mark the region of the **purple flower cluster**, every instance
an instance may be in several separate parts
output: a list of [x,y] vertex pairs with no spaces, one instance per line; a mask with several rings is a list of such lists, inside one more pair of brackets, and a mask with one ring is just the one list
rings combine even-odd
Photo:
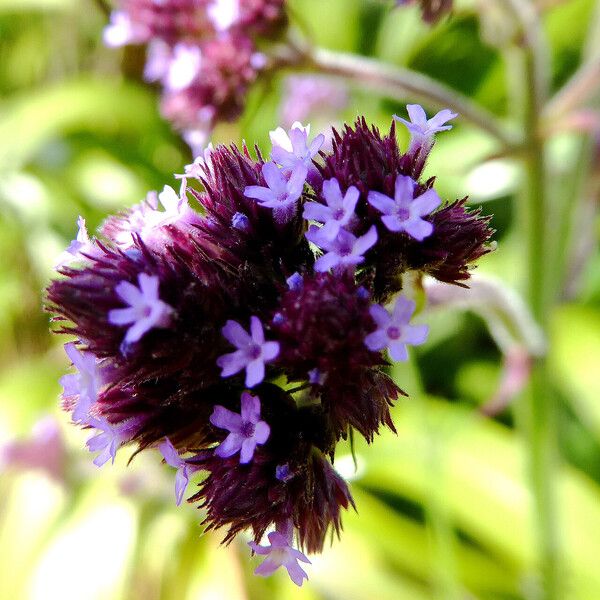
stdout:
[[[76,337],[65,348],[77,372],[62,377],[64,406],[77,424],[93,431],[88,443],[98,466],[115,459],[119,447],[133,441],[141,449],[158,448],[168,464],[176,469],[175,496],[179,505],[195,472],[206,473],[189,501],[204,507],[206,529],[226,528],[225,543],[245,529],[253,533],[252,552],[266,557],[255,573],[267,576],[282,565],[299,586],[307,575],[297,562],[309,562],[303,552],[321,552],[328,532],[341,533],[341,512],[354,504],[347,485],[331,466],[337,442],[355,430],[371,443],[381,426],[394,430],[390,409],[402,391],[384,370],[390,361],[407,360],[407,346],[424,343],[428,327],[410,323],[416,306],[402,295],[403,273],[425,274],[462,286],[472,262],[490,250],[488,219],[466,208],[464,200],[445,205],[433,189],[433,180],[418,180],[435,134],[451,115],[444,113],[424,122],[411,106],[411,146],[405,154],[397,146],[394,121],[387,136],[360,120],[332,134],[332,151],[322,151],[323,135],[311,137],[309,129],[296,122],[289,131],[273,130],[270,161],[233,146],[210,149],[187,170],[203,191],[186,187],[185,177],[180,194],[168,187],[124,213],[108,219],[95,239],[81,233],[68,254],[77,260],[60,261],[59,276],[48,288],[48,304],[60,331]],[[267,532],[269,545],[259,544]]]
[[258,50],[257,43],[277,37],[287,22],[283,0],[153,0],[121,0],[119,9],[112,12],[110,22],[104,32],[104,42],[111,47],[129,44],[148,44],[148,52],[144,75],[146,80],[160,83],[163,91],[162,112],[185,136],[192,148],[199,149],[205,145],[214,123],[218,120],[230,120],[236,118],[243,108],[248,87],[256,78],[267,62],[266,56]]

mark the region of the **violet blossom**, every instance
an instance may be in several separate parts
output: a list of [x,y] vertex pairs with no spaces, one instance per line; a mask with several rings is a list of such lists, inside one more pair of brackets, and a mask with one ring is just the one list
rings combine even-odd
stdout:
[[395,194],[394,199],[380,192],[370,191],[368,197],[368,202],[383,214],[381,219],[387,229],[393,232],[404,232],[419,241],[431,235],[434,229],[432,223],[421,218],[428,215],[441,204],[441,200],[437,193],[432,189],[427,190],[416,198],[414,198],[415,182],[409,176],[397,175],[395,183]]
[[409,321],[415,309],[414,301],[398,296],[391,315],[382,305],[376,304],[371,306],[370,313],[377,325],[377,329],[365,337],[365,344],[371,351],[379,351],[387,348],[392,359],[396,361],[403,361],[408,360],[407,345],[418,345],[424,342],[428,333],[428,325],[410,325]]
[[365,261],[364,255],[377,241],[378,237],[376,228],[374,224],[363,236],[357,237],[344,229],[340,229],[336,237],[332,240],[328,239],[322,232],[322,228],[311,225],[305,235],[307,239],[327,252],[315,262],[315,272],[325,272],[331,269],[344,269],[353,267]]
[[314,168],[312,161],[325,141],[325,136],[322,134],[317,135],[309,144],[308,138],[310,134],[310,125],[304,126],[300,122],[295,122],[287,133],[281,126],[270,132],[270,138],[273,145],[271,154],[272,160],[280,165],[286,170],[293,171],[297,166],[302,165],[309,171]]
[[244,392],[241,397],[241,413],[237,414],[220,405],[216,405],[210,417],[210,423],[216,427],[229,431],[228,437],[215,449],[215,454],[222,458],[227,458],[239,452],[240,456],[240,464],[247,464],[252,460],[256,446],[265,444],[270,434],[270,426],[264,421],[260,420],[260,398]]
[[63,348],[77,370],[77,373],[64,375],[60,379],[60,383],[63,387],[63,399],[70,403],[74,403],[72,418],[74,422],[85,421],[91,407],[97,399],[99,391],[105,382],[104,376],[105,372],[96,356],[91,352],[78,350],[74,343],[67,343]]
[[302,586],[304,579],[308,579],[308,574],[298,565],[299,561],[309,564],[311,564],[310,560],[301,552],[291,545],[292,540],[278,531],[273,531],[268,534],[269,545],[265,547],[254,542],[249,542],[249,545],[254,553],[268,557],[255,569],[254,574],[262,576],[269,576],[280,567],[285,567],[291,580],[298,586]]
[[61,253],[54,267],[58,268],[69,265],[78,260],[84,260],[86,255],[93,256],[94,252],[94,246],[88,235],[85,219],[81,216],[79,216],[77,221],[78,227],[78,232],[76,238],[72,240],[67,249]]
[[342,228],[347,227],[352,221],[355,216],[354,211],[359,199],[360,193],[356,187],[352,186],[342,195],[339,182],[334,178],[323,182],[322,193],[327,204],[327,206],[317,202],[307,202],[304,206],[303,218],[323,223],[323,227],[320,230],[320,236],[327,240],[334,240]]
[[177,469],[175,481],[175,488],[176,506],[180,505],[188,485],[190,476],[199,469],[194,465],[189,463],[181,457],[169,439],[165,438],[158,447],[164,458],[166,463],[170,466]]
[[265,341],[262,323],[258,317],[252,316],[250,320],[250,334],[236,321],[228,320],[222,331],[225,338],[238,349],[234,352],[220,356],[217,361],[217,365],[222,368],[221,377],[229,377],[246,368],[246,386],[251,388],[263,381],[265,374],[265,364],[275,359],[279,352],[279,343],[274,341]]
[[452,128],[452,125],[446,125],[447,122],[457,117],[457,114],[448,109],[445,109],[435,114],[432,118],[428,119],[424,110],[419,104],[408,104],[407,109],[409,120],[403,118],[396,115],[393,116],[394,119],[404,124],[411,134],[411,139],[409,149],[409,154],[414,155],[422,152],[428,153],[433,145],[435,134]]
[[172,308],[159,298],[159,287],[160,283],[158,277],[140,273],[138,277],[139,288],[127,281],[122,281],[114,288],[117,294],[129,307],[109,310],[108,320],[111,324],[120,326],[125,325],[130,325],[124,339],[124,344],[129,344],[139,341],[145,333],[154,328],[167,328],[171,322]]
[[273,209],[273,216],[276,222],[285,223],[294,217],[296,204],[302,193],[308,172],[306,167],[302,164],[296,164],[288,175],[273,162],[267,162],[262,167],[262,173],[268,187],[260,186],[247,186],[244,191],[245,196],[257,200],[262,207]]
[[142,419],[137,416],[115,424],[111,423],[104,417],[91,417],[87,419],[86,424],[91,426],[100,431],[87,440],[86,444],[90,452],[101,452],[94,458],[93,463],[98,467],[100,467],[110,460],[114,464],[117,451],[122,445],[132,439],[141,425]]

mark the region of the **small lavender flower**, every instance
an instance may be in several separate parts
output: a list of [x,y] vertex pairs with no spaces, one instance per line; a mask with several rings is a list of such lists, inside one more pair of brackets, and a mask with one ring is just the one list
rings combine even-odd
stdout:
[[138,416],[119,423],[113,424],[103,417],[98,418],[94,417],[90,417],[85,423],[101,431],[88,439],[86,444],[90,452],[101,452],[93,461],[96,466],[100,467],[110,460],[114,464],[116,453],[120,446],[132,439],[140,427],[142,419]]
[[241,398],[241,414],[235,413],[220,405],[216,405],[209,421],[216,427],[229,431],[229,435],[215,450],[216,455],[222,458],[227,458],[240,451],[240,464],[248,464],[252,459],[257,445],[265,444],[270,434],[270,426],[264,421],[260,420],[260,400],[258,396],[253,396],[247,392],[243,392]]
[[317,260],[314,267],[316,272],[325,272],[331,269],[345,269],[354,267],[358,264],[362,263],[365,259],[363,255],[377,242],[378,237],[376,227],[373,225],[363,236],[357,237],[342,228],[334,240],[330,240],[321,233],[322,229],[312,225],[305,235],[308,240],[327,252]]
[[165,185],[162,192],[159,193],[157,197],[164,210],[160,212],[158,203],[154,203],[152,207],[155,211],[147,217],[147,228],[155,228],[169,225],[190,217],[191,210],[189,207],[187,198],[185,193],[186,189],[186,179],[183,178],[179,195],[171,186]]
[[296,272],[286,279],[287,286],[291,290],[298,290],[302,288],[303,284],[303,276]]
[[250,228],[250,222],[248,216],[240,212],[235,212],[231,220],[231,226],[240,231],[248,231]]
[[175,494],[177,507],[181,504],[184,495],[188,485],[191,474],[198,470],[195,466],[182,459],[177,451],[168,438],[164,438],[166,439],[160,443],[158,447],[168,465],[177,469],[175,484]]
[[356,187],[352,186],[342,195],[339,182],[334,178],[323,182],[323,195],[327,204],[327,206],[317,202],[307,202],[304,206],[303,218],[309,220],[320,222],[324,224],[319,233],[324,239],[331,240],[335,239],[341,228],[345,227],[350,224],[355,216],[354,212],[360,195],[360,193]]
[[85,219],[81,216],[79,216],[77,221],[78,227],[78,232],[76,238],[72,240],[68,247],[59,257],[55,265],[55,268],[59,268],[63,266],[69,265],[75,261],[85,259],[85,255],[93,255],[94,251],[94,246],[88,235]]
[[312,368],[308,373],[308,378],[309,382],[313,385],[317,385],[322,386],[325,382],[327,378],[327,374],[322,372],[317,368]]
[[308,172],[306,167],[302,164],[296,164],[288,177],[274,162],[266,162],[262,168],[262,173],[268,187],[260,186],[247,186],[244,191],[244,196],[258,200],[261,206],[273,209],[273,215],[276,222],[285,223],[294,217],[297,201],[302,193]]
[[286,463],[281,465],[277,465],[275,471],[275,476],[278,481],[286,482],[293,478],[293,474],[290,469],[289,464]]
[[173,309],[159,298],[158,292],[160,283],[158,277],[140,273],[138,277],[139,288],[127,281],[122,281],[114,288],[117,294],[128,306],[127,308],[113,309],[109,311],[108,317],[109,323],[120,326],[131,324],[126,333],[123,344],[129,344],[139,341],[143,335],[153,328],[165,328],[169,326]]
[[63,387],[63,399],[69,402],[75,402],[72,416],[73,422],[81,422],[87,418],[90,408],[97,399],[99,390],[105,384],[104,372],[96,356],[92,352],[78,350],[74,343],[67,343],[64,347],[67,354],[78,372],[74,374],[67,374],[60,378],[60,383]]
[[310,125],[304,126],[296,121],[288,132],[279,126],[276,130],[270,132],[270,138],[273,145],[271,154],[272,160],[280,165],[287,170],[294,170],[297,166],[302,165],[308,170],[314,169],[312,161],[325,141],[324,134],[319,134],[309,145],[308,138],[310,134]]
[[410,121],[395,115],[393,116],[395,120],[404,124],[408,129],[411,135],[411,139],[408,153],[414,156],[421,152],[428,153],[433,145],[435,134],[439,132],[452,129],[452,125],[446,125],[447,121],[451,120],[459,116],[448,109],[437,112],[429,121],[424,110],[419,104],[406,105]]
[[433,189],[429,189],[416,198],[413,198],[416,183],[408,176],[398,175],[395,182],[395,195],[393,199],[382,193],[371,191],[368,196],[368,203],[383,213],[382,220],[387,229],[393,232],[404,232],[420,242],[433,233],[433,225],[420,217],[428,215],[441,204],[441,200]]
[[228,320],[222,331],[225,338],[238,348],[235,352],[224,355],[218,358],[217,365],[222,368],[221,377],[229,377],[246,368],[246,386],[250,388],[263,381],[265,373],[265,363],[269,362],[276,358],[279,352],[279,342],[265,341],[262,323],[258,317],[252,316],[250,320],[250,334],[236,321]]
[[194,178],[200,180],[204,177],[210,174],[210,171],[212,167],[212,158],[211,156],[214,150],[213,144],[209,143],[207,147],[202,149],[191,164],[185,165],[185,173],[177,175],[175,177],[181,179],[186,178]]
[[277,531],[274,531],[268,534],[268,539],[271,545],[265,546],[258,545],[254,542],[249,542],[249,545],[256,554],[268,556],[263,562],[255,571],[256,575],[266,576],[270,575],[282,566],[286,568],[291,580],[298,586],[302,586],[304,579],[308,579],[308,576],[298,563],[300,561],[311,564],[309,559],[300,551],[292,547],[291,542],[285,535]]
[[406,344],[417,345],[424,343],[428,333],[428,325],[408,325],[415,308],[415,303],[399,295],[391,314],[382,305],[374,304],[370,309],[370,313],[377,325],[377,329],[365,337],[365,344],[371,351],[379,351],[387,348],[392,359],[396,361],[404,361],[408,359]]

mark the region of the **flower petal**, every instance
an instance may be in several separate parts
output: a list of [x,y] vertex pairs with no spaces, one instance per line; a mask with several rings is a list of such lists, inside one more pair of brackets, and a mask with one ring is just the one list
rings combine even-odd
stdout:
[[263,327],[261,322],[259,318],[255,316],[251,316],[250,321],[250,329],[252,340],[255,343],[259,345],[263,345],[265,340],[264,335]]
[[259,396],[254,396],[247,392],[243,392],[241,398],[241,421],[248,421],[254,424],[260,421],[260,412],[261,408]]
[[394,341],[389,344],[389,353],[391,357],[394,361],[404,361],[408,360],[408,354],[405,343],[401,341]]
[[386,347],[388,342],[388,338],[384,331],[379,329],[365,336],[364,342],[368,349],[372,351],[380,351]]
[[432,223],[419,218],[414,220],[408,221],[405,226],[405,230],[410,236],[419,241],[421,241],[432,234],[434,228]]
[[263,381],[265,374],[265,366],[261,357],[252,361],[247,365],[246,370],[246,378],[245,383],[248,388],[251,388]]
[[435,190],[429,189],[415,199],[411,204],[411,213],[416,214],[421,217],[429,214],[441,204],[441,199]]
[[393,199],[386,195],[379,192],[370,191],[367,199],[369,204],[384,214],[393,214],[396,209],[396,204]]
[[230,433],[224,441],[216,448],[215,453],[218,456],[222,458],[227,458],[237,453],[241,449],[243,438],[235,433]]
[[270,426],[264,421],[258,421],[255,426],[254,438],[257,444],[264,444],[268,440],[270,433]]
[[257,444],[255,439],[253,437],[244,439],[241,445],[240,458],[240,464],[246,464],[251,462]]
[[244,196],[251,198],[256,199],[262,202],[271,202],[277,200],[277,196],[270,188],[261,186],[247,186],[244,191]]
[[412,326],[407,326],[403,332],[402,339],[407,343],[413,345],[417,345],[421,344],[425,342],[428,336],[429,328],[427,325],[416,325]]
[[268,362],[272,360],[278,356],[280,350],[280,346],[278,342],[273,341],[269,341],[264,343],[262,347],[262,357],[264,362]]
[[246,353],[241,350],[237,350],[237,351],[220,356],[216,362],[218,366],[222,368],[221,377],[228,377],[233,375],[244,369],[248,363],[248,359]]
[[237,322],[229,319],[221,330],[223,335],[227,340],[238,348],[243,348],[251,343],[251,337],[241,325]]

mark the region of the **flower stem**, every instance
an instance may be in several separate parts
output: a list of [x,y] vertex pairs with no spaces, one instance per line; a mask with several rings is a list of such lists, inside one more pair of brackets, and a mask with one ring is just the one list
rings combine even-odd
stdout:
[[[523,35],[520,54],[522,61],[522,86],[521,93],[523,128],[526,136],[525,169],[525,209],[522,215],[522,231],[527,243],[526,294],[532,314],[545,333],[552,297],[548,265],[548,236],[547,227],[549,210],[547,189],[548,177],[544,143],[541,128],[543,109],[548,97],[548,53],[543,40],[539,20],[533,5],[521,0],[505,0],[506,5],[520,23]],[[521,421],[527,446],[529,475],[533,497],[533,509],[544,600],[559,600],[562,596],[560,582],[561,578],[557,529],[556,491],[553,483],[558,460],[557,451],[557,433],[554,400],[549,387],[547,365],[544,357],[538,357],[533,366],[531,378],[522,407]]]
[[426,102],[439,109],[448,108],[460,114],[462,118],[472,123],[495,138],[506,151],[519,146],[520,140],[500,124],[496,116],[476,104],[459,92],[434,80],[423,74],[404,68],[388,65],[376,60],[361,56],[337,52],[319,48],[303,48],[300,50],[305,60],[303,66],[331,75],[347,78],[365,86],[371,87],[381,94],[394,98],[405,96]]

